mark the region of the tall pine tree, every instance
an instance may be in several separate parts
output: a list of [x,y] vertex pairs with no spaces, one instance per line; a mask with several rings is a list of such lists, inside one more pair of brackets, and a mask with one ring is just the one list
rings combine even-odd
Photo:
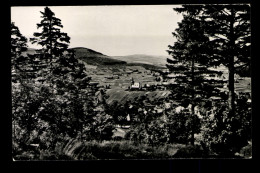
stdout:
[[60,19],[56,18],[54,13],[52,12],[50,8],[46,7],[45,7],[44,11],[39,13],[43,14],[42,15],[41,17],[43,18],[40,23],[37,24],[37,29],[41,28],[43,32],[35,32],[34,34],[34,38],[31,38],[31,42],[34,44],[35,42],[43,47],[43,51],[47,59],[48,58],[49,58],[62,55],[63,52],[67,50],[70,39],[70,37],[66,34],[68,33],[64,33],[59,29],[63,28],[63,26]]
[[239,67],[250,67],[250,39],[251,35],[250,28],[250,5],[242,4],[244,5],[184,5],[183,7],[174,9],[178,12],[184,14],[190,14],[195,17],[200,24],[201,29],[196,33],[205,36],[203,37],[208,37],[209,41],[205,42],[204,52],[201,54],[204,54],[205,60],[208,66],[218,66],[222,64],[228,68],[229,74],[228,83],[229,97],[228,101],[230,113],[234,114],[235,93],[234,90],[234,74],[239,72]]
[[[177,100],[186,108],[190,103],[191,107],[191,118],[195,124],[197,117],[195,114],[195,106],[197,106],[204,100],[209,98],[213,94],[214,88],[206,82],[205,77],[204,79],[205,74],[210,72],[207,68],[207,58],[205,52],[206,44],[204,43],[209,41],[208,37],[204,35],[203,28],[201,27],[201,23],[198,17],[200,14],[200,10],[201,6],[197,6],[197,8],[187,8],[183,16],[183,20],[178,24],[179,26],[172,35],[177,39],[173,46],[169,45],[169,49],[168,53],[173,57],[167,59],[167,66],[171,72],[171,73],[175,75],[174,78],[177,85],[172,85],[173,100]],[[192,132],[191,136],[191,143],[194,144],[194,132]],[[182,12],[182,8],[173,9],[178,12]]]
[[47,64],[46,68],[42,68],[40,71],[41,76],[43,83],[48,91],[49,96],[43,104],[43,108],[39,113],[40,116],[53,125],[53,130],[57,133],[67,134],[72,137],[88,133],[88,131],[93,124],[94,118],[96,114],[94,110],[95,106],[94,99],[95,94],[98,88],[90,85],[91,78],[87,76],[84,64],[80,63],[75,57],[74,51],[72,49],[68,49],[70,38],[66,33],[61,32],[62,25],[61,20],[57,18],[50,8],[46,7],[43,12],[41,12],[43,18],[39,24],[37,24],[38,29],[42,29],[42,31],[34,33],[34,38],[31,38],[32,43],[36,43],[42,46],[42,50],[39,50],[38,58]]
[[203,16],[202,20],[206,29],[205,34],[210,38],[208,55],[210,60],[210,65],[219,65],[220,63],[224,65],[228,68],[229,73],[228,82],[228,87],[229,93],[228,102],[230,113],[235,116],[235,97],[234,78],[235,73],[239,73],[237,69],[241,66],[245,66],[250,68],[250,45],[251,47],[250,39],[251,35],[250,26],[250,5],[242,4],[244,5],[208,5],[204,7],[203,12]]

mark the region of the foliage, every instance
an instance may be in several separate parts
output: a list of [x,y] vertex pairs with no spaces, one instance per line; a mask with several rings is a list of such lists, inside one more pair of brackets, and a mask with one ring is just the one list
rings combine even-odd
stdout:
[[[43,83],[47,84],[47,88],[44,90],[50,92],[43,95],[45,99],[41,104],[42,106],[39,115],[51,125],[53,131],[57,134],[67,134],[76,137],[79,133],[83,134],[85,129],[88,129],[91,120],[95,114],[93,110],[94,108],[93,98],[97,88],[89,86],[90,79],[85,72],[85,66],[78,61],[75,57],[74,52],[68,49],[68,45],[70,38],[67,34],[60,31],[62,27],[61,20],[55,17],[55,15],[47,6],[42,13],[42,19],[41,23],[37,24],[37,28],[42,28],[42,32],[38,33],[33,33],[35,37],[31,39],[32,43],[36,43],[44,47],[40,55],[35,55],[42,59],[47,59],[46,64],[48,64],[48,71],[44,73],[46,77]],[[44,74],[42,70],[46,69],[42,69],[38,72],[42,75]]]
[[[158,105],[163,105],[163,100],[156,100],[151,101],[148,97],[141,96],[132,101],[127,101],[124,105],[120,105],[116,102],[111,106],[112,110],[111,114],[117,119],[121,120],[115,122],[121,124],[126,124],[130,125],[130,130],[127,132],[126,137],[127,139],[132,140],[138,143],[145,143],[153,145],[158,145],[164,143],[168,141],[168,129],[160,113],[153,109],[155,105],[160,106]],[[130,116],[130,120],[128,122],[126,116]]]
[[233,157],[235,153],[240,151],[242,147],[246,146],[252,138],[251,129],[252,125],[251,118],[251,110],[250,105],[245,97],[242,97],[237,100],[236,105],[236,110],[237,114],[233,115],[228,112],[227,104],[223,103],[215,103],[211,111],[212,113],[209,115],[203,115],[202,142],[201,140],[202,145],[210,149],[211,151],[216,153],[221,156],[226,157]]
[[106,113],[112,116],[113,118],[113,120],[115,124],[126,124],[126,119],[129,109],[129,107],[127,109],[128,104],[127,103],[123,105],[122,105],[117,101],[116,101],[111,104],[112,105],[106,104],[106,108],[105,109]]
[[143,122],[134,124],[128,132],[127,131],[126,138],[135,142],[136,143],[145,143],[153,146],[157,146],[166,143],[168,143],[169,139],[169,128],[165,122],[163,121],[161,117],[160,118],[154,119],[145,123]]
[[32,145],[38,145],[36,156],[41,151],[47,155],[42,158],[52,157],[57,158],[50,153],[55,152],[56,144],[64,140],[65,137],[75,138],[80,137],[81,140],[90,138],[102,140],[109,139],[112,135],[113,126],[109,115],[98,114],[95,107],[102,106],[103,102],[98,104],[94,98],[98,88],[90,84],[91,78],[87,76],[85,66],[76,59],[74,52],[68,49],[68,44],[70,39],[67,34],[60,31],[62,27],[61,20],[57,18],[50,8],[46,7],[42,13],[42,21],[36,26],[43,29],[41,33],[34,33],[35,38],[31,38],[32,43],[36,43],[44,47],[33,55],[20,56],[25,46],[26,39],[19,32],[18,28],[11,24],[11,34],[13,68],[12,75],[16,75],[16,80],[12,81],[13,135],[13,140],[14,150],[21,151],[28,151],[25,149]]
[[90,135],[90,139],[94,139],[102,141],[103,140],[107,140],[111,139],[111,138],[113,134],[114,126],[113,117],[110,115],[104,113],[100,113],[93,117],[93,121],[89,131]]
[[[192,115],[189,110],[184,110],[178,113],[173,110],[168,110],[161,113],[158,113],[152,109],[148,106],[149,100],[140,98],[139,100],[135,100],[137,104],[139,102],[138,110],[134,111],[136,105],[132,103],[131,109],[132,109],[130,114],[133,119],[131,123],[130,130],[127,132],[126,137],[127,139],[132,140],[137,143],[146,143],[153,146],[157,146],[166,143],[181,143],[186,144],[192,141],[192,134],[199,133],[200,125],[201,127],[200,121],[196,115]],[[163,100],[156,100],[152,102],[158,106],[163,104]],[[144,105],[141,107],[140,109],[140,105]]]
[[196,114],[192,115],[189,110],[185,109],[178,113],[174,112],[169,112],[167,116],[167,122],[169,130],[170,140],[169,142],[174,143],[181,143],[188,144],[190,141],[192,144],[192,135],[200,132],[200,129],[201,125],[200,120]]

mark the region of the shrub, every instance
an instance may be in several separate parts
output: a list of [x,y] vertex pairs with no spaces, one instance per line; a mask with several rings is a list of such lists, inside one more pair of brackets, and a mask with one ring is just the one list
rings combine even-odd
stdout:
[[247,145],[240,150],[239,155],[245,158],[252,158],[252,143],[250,142],[249,141],[248,145]]

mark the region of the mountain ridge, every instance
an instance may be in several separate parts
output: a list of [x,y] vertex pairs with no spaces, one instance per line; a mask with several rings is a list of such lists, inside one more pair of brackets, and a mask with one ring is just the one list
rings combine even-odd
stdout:
[[73,47],[75,48],[70,48],[75,51],[75,57],[78,59],[80,59],[86,63],[90,65],[96,65],[94,66],[101,65],[111,65],[122,64],[126,64],[126,62],[125,61],[113,59],[110,57],[101,53],[91,49],[83,47]]
[[83,47],[72,47],[74,48],[69,48],[76,51],[83,51],[91,53],[97,55],[109,57],[110,56],[105,55],[102,53],[96,51],[89,48]]
[[114,59],[126,61],[128,63],[137,63],[150,64],[160,66],[165,66],[167,62],[167,60],[166,62],[167,56],[158,56],[154,55],[138,54],[132,54],[134,55],[120,56],[112,56],[110,57]]
[[[109,56],[102,53],[89,48],[83,47],[74,47],[68,49],[76,51],[75,52],[75,58],[80,59],[86,63],[90,65],[96,65],[94,66],[101,65],[112,65],[121,64],[119,65],[126,64],[131,65],[135,64],[140,66],[145,65],[145,66],[150,65],[161,67],[165,67],[166,61],[167,56],[161,56],[142,54],[137,54],[122,56]],[[29,54],[35,54],[36,50],[40,50],[41,49],[32,48],[28,48],[26,52],[23,53],[24,55]]]

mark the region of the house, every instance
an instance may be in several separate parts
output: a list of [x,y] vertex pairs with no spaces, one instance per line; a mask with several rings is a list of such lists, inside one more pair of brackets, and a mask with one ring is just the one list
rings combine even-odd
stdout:
[[100,83],[92,81],[88,84],[92,86],[96,86]]
[[160,73],[159,72],[155,72],[153,75],[156,77],[160,76]]
[[143,84],[145,85],[141,88],[144,90],[150,91],[154,89],[155,89],[153,85],[149,84]]
[[176,76],[176,74],[172,73],[171,73],[167,75],[167,78],[175,78]]
[[171,107],[171,103],[165,103],[164,105],[165,109],[170,109]]
[[141,84],[140,82],[135,82],[133,78],[131,80],[131,84],[129,88],[131,89],[129,90],[138,90],[142,89]]
[[134,72],[130,70],[127,70],[126,73],[128,74],[132,74]]
[[175,108],[175,112],[178,113],[179,113],[185,109],[183,106],[179,106]]
[[163,113],[164,109],[160,108],[156,108],[153,110],[155,110],[157,114]]
[[113,74],[118,76],[122,76],[122,70],[120,69],[119,71],[121,72],[114,72]]
[[144,72],[148,74],[146,75],[151,75],[152,74],[150,70]]
[[162,72],[165,73],[169,73],[170,72],[168,68],[164,69],[162,69]]
[[130,87],[131,90],[140,90],[141,89],[141,85],[140,82],[134,82]]
[[168,82],[162,82],[162,85],[167,86],[171,84]]
[[110,79],[114,79],[114,77],[112,76],[108,76],[104,78]]
[[114,74],[113,77],[113,78],[118,79],[119,79],[119,75],[118,74]]

